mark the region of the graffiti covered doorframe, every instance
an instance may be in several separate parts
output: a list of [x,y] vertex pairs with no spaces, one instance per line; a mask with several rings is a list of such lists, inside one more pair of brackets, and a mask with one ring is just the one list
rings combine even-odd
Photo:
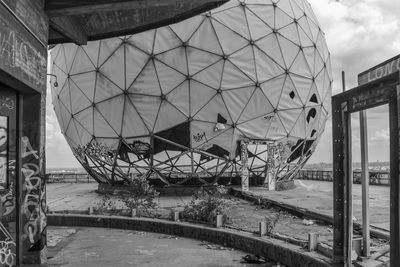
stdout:
[[17,203],[19,194],[18,190],[19,186],[18,172],[16,170],[16,162],[18,155],[17,151],[18,143],[18,131],[17,127],[18,109],[18,97],[17,92],[10,89],[0,84],[0,266],[14,266],[18,264],[17,260],[19,239],[18,240],[19,227],[19,223],[18,203]]

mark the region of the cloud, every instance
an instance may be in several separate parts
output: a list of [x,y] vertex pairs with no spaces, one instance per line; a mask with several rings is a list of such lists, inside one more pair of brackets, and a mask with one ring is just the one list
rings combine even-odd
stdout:
[[382,129],[375,131],[373,135],[371,136],[370,141],[376,142],[387,141],[391,138],[390,137],[389,129]]
[[[309,0],[324,32],[331,55],[333,78],[333,94],[341,92],[341,71],[345,70],[347,89],[357,87],[357,75],[362,72],[400,53],[400,22],[398,14],[400,14],[400,1],[384,0],[343,0],[339,1],[327,0]],[[382,141],[387,137],[388,121],[388,108],[368,110],[368,125],[369,131],[374,133],[371,137],[370,151],[375,151],[374,156],[387,159],[387,144],[381,145]],[[332,129],[328,125],[310,162],[332,162]],[[359,139],[359,130],[358,113],[352,118],[353,131],[355,139]],[[332,123],[328,120],[327,124]]]
[[331,55],[334,78],[334,93],[341,92],[341,69],[346,72],[347,87],[350,88],[357,85],[357,74],[399,53],[400,34],[400,26],[398,15],[400,12],[400,1],[382,0],[350,0],[342,1],[320,0],[309,0],[325,34]]

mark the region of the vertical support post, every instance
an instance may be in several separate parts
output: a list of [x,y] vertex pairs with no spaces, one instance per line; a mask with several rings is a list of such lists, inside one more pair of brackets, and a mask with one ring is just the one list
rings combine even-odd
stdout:
[[360,125],[360,132],[361,154],[361,172],[362,194],[362,224],[363,246],[362,255],[366,257],[370,256],[370,236],[369,213],[369,180],[368,157],[368,148],[367,127],[367,123],[366,110],[359,111]]
[[242,191],[249,191],[249,179],[248,160],[248,152],[247,147],[248,145],[246,141],[242,140],[240,141],[241,157],[242,168],[241,171],[241,185]]
[[173,221],[179,221],[179,211],[174,211],[172,215],[173,215]]
[[346,103],[343,104],[340,99],[333,98],[332,105],[333,115],[332,113],[333,149],[333,193],[334,197],[333,201],[334,219],[334,238],[333,259],[334,263],[343,266],[349,266],[349,260],[351,262],[351,250],[352,228],[352,197],[351,199],[352,185],[351,156],[351,121],[346,111],[347,110]]
[[344,177],[343,162],[344,158],[343,151],[344,144],[343,143],[342,129],[343,125],[340,102],[335,100],[335,97],[332,101],[332,128],[333,150],[333,197],[333,209],[335,213],[334,215],[333,232],[334,239],[333,244],[333,260],[335,264],[342,264],[344,261],[344,239],[345,235],[344,218]]
[[317,249],[318,244],[319,234],[317,233],[308,233],[308,250],[309,252],[314,251]]
[[344,93],[346,89],[345,80],[345,73],[346,72],[342,71],[342,90]]
[[400,213],[400,183],[399,178],[400,170],[400,144],[399,140],[400,112],[400,87],[397,85],[396,94],[389,103],[390,139],[390,235],[390,266],[400,266]]
[[274,157],[275,149],[274,145],[270,143],[268,143],[267,158],[267,165],[266,182],[265,184],[269,191],[275,191],[276,188],[275,171]]
[[345,140],[344,144],[345,152],[344,157],[345,175],[345,217],[347,237],[345,247],[347,250],[345,256],[346,261],[345,263],[345,267],[352,266],[352,251],[353,229],[353,208],[352,193],[353,181],[352,158],[352,140],[351,121],[351,117],[349,113],[343,112],[345,129],[344,133]]
[[267,233],[267,222],[264,220],[259,223],[260,235],[261,237],[266,235]]
[[21,168],[22,198],[20,210],[21,214],[21,242],[22,264],[30,264],[34,263],[41,264],[47,262],[46,250],[46,225],[46,204],[44,166],[44,145],[40,143],[43,141],[44,129],[44,107],[42,108],[44,90],[42,94],[38,94],[24,95],[21,99],[21,106],[20,123],[22,123],[21,132],[20,152],[19,159],[21,163]]
[[216,217],[216,226],[217,228],[221,228],[223,225],[223,216],[220,214],[219,213]]

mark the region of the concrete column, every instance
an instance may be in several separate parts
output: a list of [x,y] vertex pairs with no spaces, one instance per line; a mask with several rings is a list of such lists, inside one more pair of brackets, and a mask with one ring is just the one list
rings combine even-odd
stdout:
[[21,216],[20,223],[22,263],[29,264],[37,263],[40,264],[46,262],[47,258],[46,251],[47,251],[46,242],[46,228],[47,224],[46,213],[45,169],[44,146],[44,140],[45,108],[40,105],[46,101],[43,99],[44,90],[42,95],[38,93],[34,94],[20,96],[20,151],[19,160],[21,168],[20,176],[22,188],[21,189],[21,201],[20,212]]
[[267,160],[266,173],[266,177],[264,182],[264,186],[270,191],[275,191],[276,187],[275,167],[274,158],[275,148],[273,144],[268,144],[268,148],[267,153],[268,153]]
[[248,146],[247,142],[243,141],[240,141],[241,159],[242,166],[241,173],[241,183],[242,191],[249,191],[249,179],[248,160],[248,153],[247,146]]

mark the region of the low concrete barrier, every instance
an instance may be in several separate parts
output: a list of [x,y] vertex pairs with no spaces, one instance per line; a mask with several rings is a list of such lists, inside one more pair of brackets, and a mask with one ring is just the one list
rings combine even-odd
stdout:
[[[333,225],[334,220],[333,216],[323,214],[304,208],[292,205],[282,202],[270,199],[267,197],[261,197],[251,192],[245,192],[240,189],[232,188],[229,191],[230,194],[236,197],[241,198],[248,201],[265,204],[272,207],[276,207],[284,210],[298,217],[303,218],[307,218],[316,220],[321,221],[327,224]],[[389,241],[390,239],[390,232],[386,231],[387,230],[377,228],[371,225],[370,233],[372,237],[383,239]],[[353,225],[355,231],[362,231],[362,226],[360,223],[354,222]]]
[[222,228],[214,228],[181,222],[166,221],[162,220],[141,218],[134,218],[111,216],[99,216],[65,214],[61,215],[50,215],[47,217],[48,225],[53,226],[86,227],[94,227],[111,228],[153,232],[183,237],[211,242],[244,251],[253,254],[260,255],[289,266],[332,266],[332,260],[315,252],[308,252],[303,248],[274,239],[265,237],[258,237],[252,234],[244,232],[240,232]]
[[[296,174],[295,179],[311,180],[324,181],[333,181],[333,170],[314,170],[302,169]],[[390,171],[369,171],[370,181],[370,185],[390,185]],[[361,171],[353,171],[353,182],[360,184],[361,182]]]

